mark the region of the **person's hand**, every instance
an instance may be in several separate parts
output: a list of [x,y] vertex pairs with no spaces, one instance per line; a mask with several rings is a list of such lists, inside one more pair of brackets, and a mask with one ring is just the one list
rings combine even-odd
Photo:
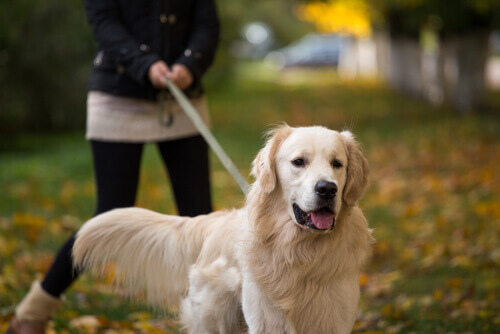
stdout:
[[166,82],[165,81],[165,77],[170,75],[171,73],[168,67],[165,62],[160,60],[156,62],[151,65],[148,71],[148,77],[153,86],[158,89],[162,89],[167,88]]
[[172,67],[171,71],[166,75],[182,90],[183,90],[189,87],[193,82],[193,77],[190,71],[185,65],[181,64],[174,64]]

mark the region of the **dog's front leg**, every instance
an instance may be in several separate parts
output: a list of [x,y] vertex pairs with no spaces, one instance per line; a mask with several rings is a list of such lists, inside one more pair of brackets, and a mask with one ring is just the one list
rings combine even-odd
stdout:
[[263,292],[258,284],[252,281],[249,275],[245,275],[242,286],[242,307],[246,323],[248,324],[249,334],[295,334],[295,332],[288,323],[283,313],[277,308],[273,304]]

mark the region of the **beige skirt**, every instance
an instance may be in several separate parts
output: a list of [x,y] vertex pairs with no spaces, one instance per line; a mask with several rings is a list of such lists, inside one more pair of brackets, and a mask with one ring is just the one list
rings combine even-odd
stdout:
[[[200,134],[191,121],[176,102],[171,100],[165,101],[163,117],[171,113],[173,121],[170,127],[159,121],[159,103],[138,99],[118,96],[96,91],[89,91],[87,98],[87,116],[86,139],[91,140],[131,142],[148,142],[178,139]],[[205,96],[191,101],[205,123],[209,126],[209,115]]]

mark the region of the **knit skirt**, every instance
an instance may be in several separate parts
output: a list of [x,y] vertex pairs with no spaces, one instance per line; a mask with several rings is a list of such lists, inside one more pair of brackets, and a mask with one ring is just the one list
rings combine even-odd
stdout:
[[[87,98],[87,115],[86,138],[90,140],[125,142],[153,142],[177,139],[198,135],[199,132],[175,100],[168,100],[163,103],[163,109],[159,110],[161,103],[119,96],[97,91],[89,91]],[[198,112],[205,123],[209,126],[209,115],[206,98],[204,96],[190,101]],[[166,124],[168,119],[172,120],[171,124]]]

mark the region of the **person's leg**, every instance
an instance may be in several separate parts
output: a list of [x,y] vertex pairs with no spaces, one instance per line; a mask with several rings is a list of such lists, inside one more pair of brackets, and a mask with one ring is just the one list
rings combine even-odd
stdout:
[[92,141],[92,146],[94,162],[94,168],[97,190],[97,207],[95,215],[117,208],[134,206],[135,202],[139,180],[139,173],[143,147],[143,143],[128,143],[106,142]]
[[[132,143],[122,143],[91,141],[92,147],[95,180],[97,191],[97,207],[95,215],[117,208],[133,206],[135,201],[139,178],[139,171],[143,145]],[[43,289],[52,296],[59,297],[71,284],[78,277],[78,273],[73,270],[73,265],[71,256],[71,252],[75,239],[74,233],[66,242],[59,251],[52,266],[49,270],[41,284]]]
[[212,207],[210,189],[208,148],[208,147],[202,136],[196,136],[176,140],[159,142],[158,147],[169,174],[179,213],[182,216],[195,216],[212,212]]
[[[139,176],[140,163],[143,144],[112,143],[92,141],[92,148],[95,178],[97,189],[97,206],[96,215],[115,208],[133,206],[135,201]],[[47,321],[56,311],[62,302],[60,296],[79,275],[73,270],[71,251],[75,239],[73,234],[61,248],[52,265],[42,283],[34,282],[30,290],[16,308],[16,314],[7,330],[7,334],[45,333],[45,326]]]

